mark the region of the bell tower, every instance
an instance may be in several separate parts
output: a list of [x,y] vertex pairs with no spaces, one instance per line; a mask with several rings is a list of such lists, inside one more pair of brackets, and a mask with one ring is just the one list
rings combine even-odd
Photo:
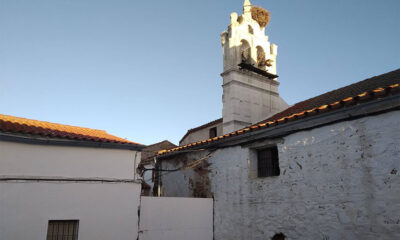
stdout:
[[239,16],[236,12],[230,14],[230,24],[227,31],[222,32],[221,37],[221,42],[223,50],[223,72],[221,75],[223,78],[223,95],[222,99],[223,103],[223,134],[237,130],[263,120],[275,113],[283,110],[288,107],[287,103],[279,96],[278,89],[279,85],[276,66],[277,49],[277,45],[270,43],[265,33],[265,29],[270,19],[270,15],[268,11],[262,8],[252,6],[249,0],[245,0],[243,6],[243,14]]

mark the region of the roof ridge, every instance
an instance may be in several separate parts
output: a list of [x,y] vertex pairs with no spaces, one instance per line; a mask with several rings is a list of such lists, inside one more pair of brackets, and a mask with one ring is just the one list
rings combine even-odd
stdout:
[[346,88],[350,88],[354,86],[361,85],[359,84],[364,83],[371,80],[371,79],[379,77],[384,77],[382,76],[388,75],[397,71],[400,71],[400,68],[380,75],[376,75],[372,77],[367,78],[354,83],[337,88],[324,93],[310,98],[300,102],[296,103],[297,104],[305,102],[309,100],[315,99],[322,95],[328,94],[345,89]]
[[57,123],[53,122],[45,121],[34,119],[32,119],[20,117],[10,115],[2,114],[0,112],[0,118],[4,117],[3,116],[12,118],[17,119],[29,121],[32,121],[44,123],[48,123],[53,125],[57,125],[65,127],[70,127],[84,129],[97,131],[107,133],[107,131],[93,128],[84,127],[72,125],[66,124]]
[[399,83],[395,83],[388,86],[380,87],[374,89],[370,91],[366,91],[360,94],[353,96],[328,104],[323,105],[289,115],[283,117],[278,119],[265,122],[261,122],[238,130],[227,134],[191,143],[181,146],[167,150],[165,149],[158,152],[157,155],[162,155],[167,153],[179,151],[188,149],[198,145],[202,145],[221,140],[222,139],[242,134],[246,132],[254,131],[279,124],[285,123],[293,118],[297,119],[300,117],[306,117],[306,116],[314,113],[316,114],[325,112],[331,109],[335,110],[343,107],[346,105],[350,105],[357,102],[359,100],[370,100],[371,97],[376,96],[380,96],[384,95],[393,91],[393,89],[399,90]]
[[[334,101],[338,101],[342,99],[356,95],[366,91],[370,91],[383,85],[390,85],[399,82],[400,68],[395,70],[379,75],[368,78],[351,84],[321,94],[304,100],[296,103],[288,108],[273,115],[268,118],[263,120],[257,123],[261,123],[273,120],[288,115],[295,113],[296,111],[310,109],[321,105],[328,104]],[[323,104],[320,102],[324,102]]]
[[87,141],[102,142],[109,142],[123,144],[141,145],[141,144],[110,134],[104,130],[95,129],[49,122],[13,116],[10,115],[0,114],[0,131],[16,133],[33,134],[52,137],[71,139],[75,139]]
[[166,143],[170,143],[176,146],[176,145],[171,142],[170,141],[166,139],[167,140],[165,140],[158,142],[148,145],[146,145],[146,147],[150,147],[158,144],[166,142]]

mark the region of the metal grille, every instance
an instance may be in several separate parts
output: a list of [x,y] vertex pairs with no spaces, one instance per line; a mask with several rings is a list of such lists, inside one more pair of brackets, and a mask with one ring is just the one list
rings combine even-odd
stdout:
[[47,240],[78,240],[78,225],[79,221],[77,220],[49,220],[47,236]]
[[280,174],[279,163],[277,146],[269,148],[260,150],[259,150],[257,154],[257,159],[258,177],[279,176]]

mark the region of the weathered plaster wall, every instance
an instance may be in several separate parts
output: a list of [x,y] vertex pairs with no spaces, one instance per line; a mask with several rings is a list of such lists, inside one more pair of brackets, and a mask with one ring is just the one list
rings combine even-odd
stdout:
[[[298,132],[280,139],[278,144],[281,175],[277,177],[257,178],[252,167],[256,158],[255,150],[248,147],[237,146],[218,150],[208,160],[210,172],[208,176],[211,186],[211,193],[214,197],[214,229],[215,239],[268,239],[276,233],[282,232],[290,239],[400,239],[400,110],[355,120],[337,123],[307,131]],[[176,178],[183,173],[175,173]],[[187,196],[187,191],[179,194]]]
[[[141,150],[141,161],[140,165],[146,169],[152,169],[155,167],[154,160],[154,156],[157,155],[157,152],[164,149],[170,149],[176,147],[176,145],[166,140],[150,145],[147,146]],[[142,196],[154,196],[158,189],[154,189],[154,181],[155,173],[153,173],[153,170],[148,170],[143,172],[141,179],[143,180]],[[151,188],[147,189],[145,187],[146,185]]]
[[[212,197],[209,175],[210,171],[210,167],[208,159],[204,159],[201,163],[192,168],[175,172],[162,172],[162,184],[161,182],[162,190],[162,196],[171,197],[197,197],[208,198]],[[203,151],[202,152],[198,152],[181,155],[175,157],[169,161],[161,161],[161,168],[164,170],[172,170],[188,166],[195,161],[205,158],[209,152]]]
[[[144,196],[153,196],[154,181],[153,175],[153,171],[151,170],[147,170],[149,171],[145,171],[142,176],[142,180],[151,188],[145,191],[147,191],[147,193],[146,195],[144,191],[142,194]],[[150,162],[146,163],[148,164],[143,165],[145,169],[150,169],[154,168],[154,165]]]
[[215,198],[215,239],[265,239],[281,231],[290,239],[400,239],[400,180],[398,172],[400,168],[400,111],[389,113],[348,122],[343,122],[308,131],[301,132],[285,137],[283,144],[278,144],[280,159],[281,176],[265,178],[249,178],[248,161],[255,161],[251,157],[251,149],[236,147],[223,150],[213,158],[212,190]]

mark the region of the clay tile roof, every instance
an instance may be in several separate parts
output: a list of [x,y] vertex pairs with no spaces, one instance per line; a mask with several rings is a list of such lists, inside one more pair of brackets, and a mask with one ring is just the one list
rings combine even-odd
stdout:
[[394,84],[399,83],[400,75],[400,69],[367,79],[332,91],[323,94],[306,100],[298,103],[281,112],[278,113],[267,119],[261,122],[266,122],[276,120],[290,115],[308,110],[340,101],[345,100],[350,97],[359,95],[368,92],[372,91],[379,88],[383,86],[388,86]]
[[[210,143],[242,134],[253,131],[258,131],[262,129],[277,125],[284,124],[289,121],[293,121],[318,114],[328,111],[333,111],[337,109],[361,102],[387,96],[391,94],[400,94],[400,69],[367,79],[323,94],[298,103],[281,112],[276,114],[271,117],[253,125],[212,139],[208,139],[197,142],[196,146],[205,146]],[[158,152],[158,155],[184,150],[194,147],[194,144],[187,144],[176,149],[162,150]]]
[[215,120],[202,125],[188,130],[186,134],[181,138],[180,142],[182,142],[189,134],[197,131],[208,127],[211,126],[212,126],[216,124],[222,123],[223,119],[221,118]]
[[177,147],[176,145],[172,143],[167,140],[165,140],[163,141],[149,145],[142,149],[141,154],[141,160],[140,164],[145,164],[153,161],[153,157],[157,154],[157,152],[163,149],[173,149]]
[[141,145],[141,144],[129,141],[125,139],[117,137],[107,133],[106,131],[74,126],[65,125],[61,124],[35,120],[23,118],[0,114],[0,132],[12,133],[27,134],[37,135],[46,137],[85,141],[122,144],[129,145]]

